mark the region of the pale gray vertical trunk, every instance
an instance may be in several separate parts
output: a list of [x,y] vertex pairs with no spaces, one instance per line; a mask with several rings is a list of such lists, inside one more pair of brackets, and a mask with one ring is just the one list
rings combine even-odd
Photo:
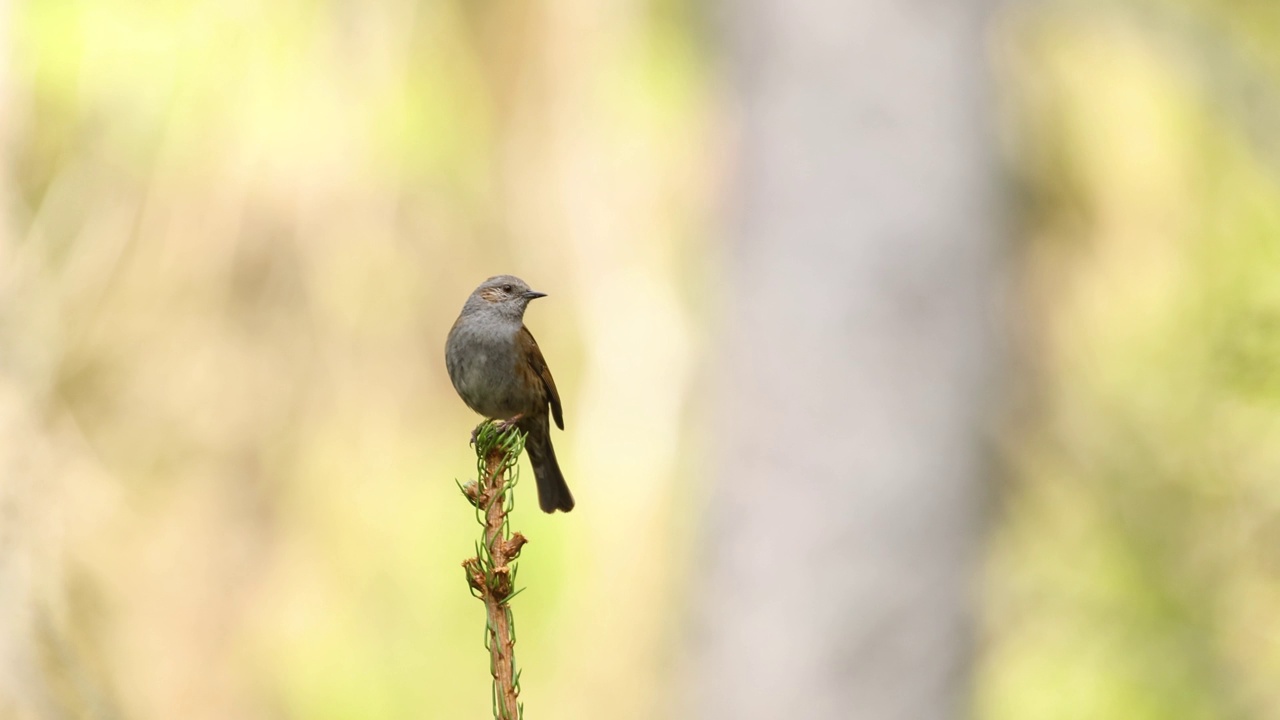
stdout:
[[716,365],[717,464],[703,561],[698,577],[690,679],[697,718],[862,718],[884,720],[962,717],[966,707],[972,611],[970,600],[981,534],[985,456],[1002,258],[993,145],[988,135],[983,37],[987,8],[984,2],[920,0],[749,0],[725,4],[732,110],[741,121],[730,216],[725,312]]

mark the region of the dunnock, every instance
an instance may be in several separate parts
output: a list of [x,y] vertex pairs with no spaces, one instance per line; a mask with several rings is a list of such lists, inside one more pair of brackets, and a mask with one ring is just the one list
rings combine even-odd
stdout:
[[546,294],[531,290],[525,282],[515,276],[501,275],[487,279],[470,295],[449,334],[446,345],[446,364],[453,385],[466,404],[479,414],[514,425],[527,434],[526,449],[534,471],[541,509],[548,513],[573,510],[575,503],[557,463],[549,432],[548,408],[558,427],[563,430],[562,406],[554,380],[535,340],[523,323],[523,316],[529,302]]

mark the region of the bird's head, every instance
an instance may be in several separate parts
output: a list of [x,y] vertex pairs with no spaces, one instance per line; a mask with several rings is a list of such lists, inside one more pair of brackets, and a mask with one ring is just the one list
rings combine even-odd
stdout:
[[499,275],[487,279],[476,288],[468,300],[466,310],[488,312],[521,320],[529,301],[545,296],[545,293],[534,291],[520,278],[510,275]]

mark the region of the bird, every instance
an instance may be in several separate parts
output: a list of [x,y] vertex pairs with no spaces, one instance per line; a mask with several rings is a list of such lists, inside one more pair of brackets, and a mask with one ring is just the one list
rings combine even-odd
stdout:
[[482,282],[469,296],[448,335],[445,350],[447,369],[453,386],[466,405],[479,414],[498,421],[501,430],[514,426],[527,435],[525,448],[534,472],[541,509],[547,513],[572,511],[575,502],[558,464],[550,436],[550,418],[563,431],[564,426],[561,400],[552,374],[535,339],[523,322],[528,303],[547,294],[532,290],[526,282],[512,275],[497,275]]

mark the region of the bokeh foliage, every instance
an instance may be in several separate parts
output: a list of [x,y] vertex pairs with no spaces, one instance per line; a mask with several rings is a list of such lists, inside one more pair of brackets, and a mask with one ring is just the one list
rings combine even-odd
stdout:
[[1000,506],[987,584],[986,652],[979,677],[977,716],[999,720],[1267,718],[1280,714],[1280,447],[1280,168],[1275,151],[1275,110],[1280,104],[1280,21],[1274,3],[1134,2],[1062,3],[1016,8],[1004,20],[999,57],[1016,124],[1009,147],[1023,194],[1022,326],[1031,378],[1016,407],[1017,429],[1006,441],[1011,471]]

